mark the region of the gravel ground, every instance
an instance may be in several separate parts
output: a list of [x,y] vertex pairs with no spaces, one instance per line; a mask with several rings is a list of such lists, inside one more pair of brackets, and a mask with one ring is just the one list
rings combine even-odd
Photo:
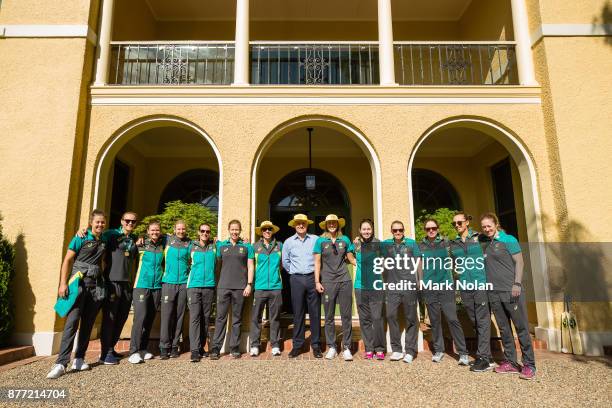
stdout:
[[609,406],[612,399],[612,362],[604,359],[583,359],[578,361],[569,357],[556,355],[539,356],[537,378],[532,381],[519,380],[518,376],[489,373],[471,373],[447,355],[440,364],[431,363],[429,353],[422,353],[412,365],[401,362],[381,362],[358,359],[352,362],[309,360],[263,360],[250,359],[210,361],[206,359],[197,365],[188,362],[185,354],[181,359],[164,361],[155,359],[139,365],[131,365],[124,358],[118,366],[97,366],[88,372],[69,373],[57,380],[48,380],[44,378],[54,361],[48,358],[0,372],[0,388],[58,388],[67,387],[69,391],[68,405],[112,407],[171,406],[263,406],[296,407],[316,405],[338,407],[366,406],[371,407],[407,406],[407,404],[420,404],[426,406],[519,406]]

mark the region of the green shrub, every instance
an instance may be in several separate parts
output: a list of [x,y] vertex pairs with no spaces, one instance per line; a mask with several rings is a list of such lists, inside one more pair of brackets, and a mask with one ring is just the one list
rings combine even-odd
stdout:
[[166,203],[164,210],[161,214],[154,215],[150,215],[144,218],[135,230],[137,235],[145,234],[148,222],[154,219],[160,220],[162,233],[172,234],[174,226],[176,220],[181,219],[185,221],[187,225],[187,232],[189,237],[194,240],[199,238],[197,229],[201,223],[206,223],[210,224],[212,232],[211,237],[217,236],[217,215],[202,205],[195,203],[188,204],[179,200]]
[[12,293],[11,289],[12,283],[15,273],[15,267],[14,263],[15,257],[15,251],[13,246],[9,241],[5,239],[2,233],[2,226],[1,224],[2,218],[0,214],[0,346],[8,345],[13,325],[13,312]]
[[456,236],[456,232],[451,223],[456,211],[448,208],[439,208],[433,213],[428,213],[424,211],[417,217],[415,225],[415,234],[417,242],[421,241],[426,235],[424,228],[424,223],[427,218],[434,218],[439,224],[439,234],[452,240]]

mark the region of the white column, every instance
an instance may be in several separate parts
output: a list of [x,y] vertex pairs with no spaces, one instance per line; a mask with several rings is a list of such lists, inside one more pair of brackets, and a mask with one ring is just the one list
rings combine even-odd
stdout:
[[378,28],[379,50],[379,61],[380,83],[382,85],[396,85],[394,67],[393,38],[391,0],[378,0]]
[[511,4],[514,32],[514,36],[516,43],[516,54],[519,78],[520,84],[530,86],[538,85],[535,78],[531,47],[531,41],[529,33],[527,10],[526,9],[525,0],[511,0]]
[[110,45],[112,33],[113,14],[114,0],[103,0],[102,11],[100,23],[100,30],[98,40],[97,59],[94,86],[102,86],[106,84],[108,80],[109,64],[111,49]]
[[249,0],[237,0],[236,20],[235,41],[234,81],[232,85],[244,86],[249,84]]

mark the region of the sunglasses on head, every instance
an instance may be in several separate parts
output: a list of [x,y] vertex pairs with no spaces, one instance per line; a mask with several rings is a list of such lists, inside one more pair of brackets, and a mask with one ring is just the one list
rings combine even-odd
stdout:
[[392,232],[395,233],[403,233],[404,231],[404,229],[402,228],[398,228],[400,229],[392,229]]
[[211,230],[207,229],[200,229],[200,233],[211,233]]
[[429,232],[430,231],[437,231],[438,229],[438,227],[426,227],[425,230]]
[[123,219],[123,221],[127,224],[136,224],[136,219]]
[[269,232],[273,231],[273,228],[271,227],[265,227],[261,228],[261,231],[264,232]]

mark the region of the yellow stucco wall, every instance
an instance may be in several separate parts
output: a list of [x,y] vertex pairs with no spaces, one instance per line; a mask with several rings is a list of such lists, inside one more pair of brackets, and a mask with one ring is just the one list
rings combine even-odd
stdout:
[[98,0],[89,1],[79,0],[45,1],[35,0],[3,0],[0,12],[0,24],[87,24],[90,16],[91,8],[97,8],[98,4]]

